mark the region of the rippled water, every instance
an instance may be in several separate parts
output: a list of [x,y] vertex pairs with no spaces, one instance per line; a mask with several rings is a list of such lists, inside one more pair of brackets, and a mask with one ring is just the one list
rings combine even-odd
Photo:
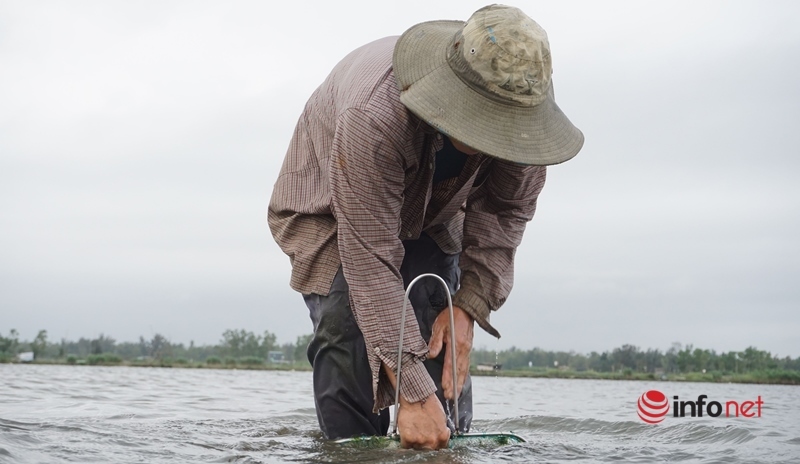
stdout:
[[[652,462],[800,462],[800,387],[783,386],[474,377],[476,402],[474,428],[483,431],[514,431],[527,439],[529,443],[495,448],[477,446],[433,452],[342,447],[325,441],[318,432],[311,393],[311,375],[307,372],[292,372],[27,365],[0,365],[0,462],[27,463],[86,462],[239,462],[248,463],[271,462],[553,462],[574,460]],[[705,393],[712,400],[755,400],[760,395],[765,403],[761,418],[668,418],[659,425],[645,425],[636,415],[636,399],[651,388],[689,400]]]

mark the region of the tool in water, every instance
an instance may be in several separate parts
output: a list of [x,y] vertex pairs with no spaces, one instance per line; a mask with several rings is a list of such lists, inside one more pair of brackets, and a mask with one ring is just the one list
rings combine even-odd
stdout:
[[[401,364],[406,310],[411,289],[416,282],[425,277],[433,277],[439,280],[444,287],[448,302],[450,331],[450,347],[451,351],[453,383],[457,384],[457,371],[454,322],[454,312],[450,290],[445,281],[438,274],[426,273],[416,277],[408,285],[401,314],[395,394],[394,416],[391,429],[388,435],[384,437],[358,437],[335,440],[335,443],[344,444],[352,444],[368,447],[382,447],[399,446],[400,438],[397,428],[401,375]],[[450,448],[461,446],[476,445],[501,445],[521,443],[527,442],[522,437],[510,432],[481,432],[463,433],[458,430],[459,423],[458,400],[460,392],[454,387],[453,416],[452,420],[456,430],[451,436],[449,443]]]

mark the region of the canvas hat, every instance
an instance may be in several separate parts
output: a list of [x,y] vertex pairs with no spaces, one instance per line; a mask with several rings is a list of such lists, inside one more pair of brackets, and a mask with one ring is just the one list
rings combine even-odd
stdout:
[[434,21],[417,24],[405,32],[397,41],[393,58],[394,72],[400,91],[400,101],[413,113],[444,134],[488,155],[519,163],[533,165],[549,165],[563,162],[578,154],[583,144],[584,136],[569,120],[555,103],[552,82],[552,64],[546,31],[517,8],[492,4],[475,12],[466,23],[459,21]]

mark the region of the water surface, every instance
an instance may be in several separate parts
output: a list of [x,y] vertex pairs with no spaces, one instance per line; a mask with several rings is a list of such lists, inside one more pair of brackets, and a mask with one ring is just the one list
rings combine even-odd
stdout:
[[[347,448],[324,441],[318,430],[311,393],[311,373],[304,372],[76,366],[0,365],[0,463],[112,462],[117,463],[205,462],[218,463],[319,462],[363,462],[426,463],[610,461],[651,462],[755,463],[800,462],[800,388],[792,386],[475,377],[475,429],[481,431],[512,431],[525,437],[529,443],[496,448],[476,446],[433,452],[403,450]],[[712,400],[755,400],[760,395],[765,404],[760,418],[666,418],[660,425],[645,425],[636,414],[636,399],[650,388],[688,400],[705,393]]]

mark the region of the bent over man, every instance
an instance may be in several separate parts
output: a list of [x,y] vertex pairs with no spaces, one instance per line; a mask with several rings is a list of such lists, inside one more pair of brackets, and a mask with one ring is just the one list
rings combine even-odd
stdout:
[[[345,57],[311,96],[297,124],[270,201],[268,220],[273,237],[292,262],[291,287],[303,295],[315,330],[307,351],[313,370],[315,404],[320,426],[327,439],[387,433],[398,362],[402,363],[398,425],[403,446],[421,448],[446,447],[451,429],[468,430],[472,417],[472,390],[468,371],[474,324],[498,338],[500,333],[490,324],[490,313],[501,307],[512,289],[514,256],[545,180],[546,166],[563,162],[579,153],[584,137],[554,103],[551,57],[546,32],[519,9],[491,4],[475,12],[467,21],[433,21],[415,25],[399,37],[388,37],[362,46]],[[397,359],[400,320],[407,283],[422,273],[436,273],[446,281],[453,296],[458,378],[452,378],[450,350],[442,347],[450,341],[446,293],[436,279],[422,279],[408,298],[415,311],[407,313],[402,359]],[[459,391],[459,423],[449,423],[443,408],[455,395]]]

